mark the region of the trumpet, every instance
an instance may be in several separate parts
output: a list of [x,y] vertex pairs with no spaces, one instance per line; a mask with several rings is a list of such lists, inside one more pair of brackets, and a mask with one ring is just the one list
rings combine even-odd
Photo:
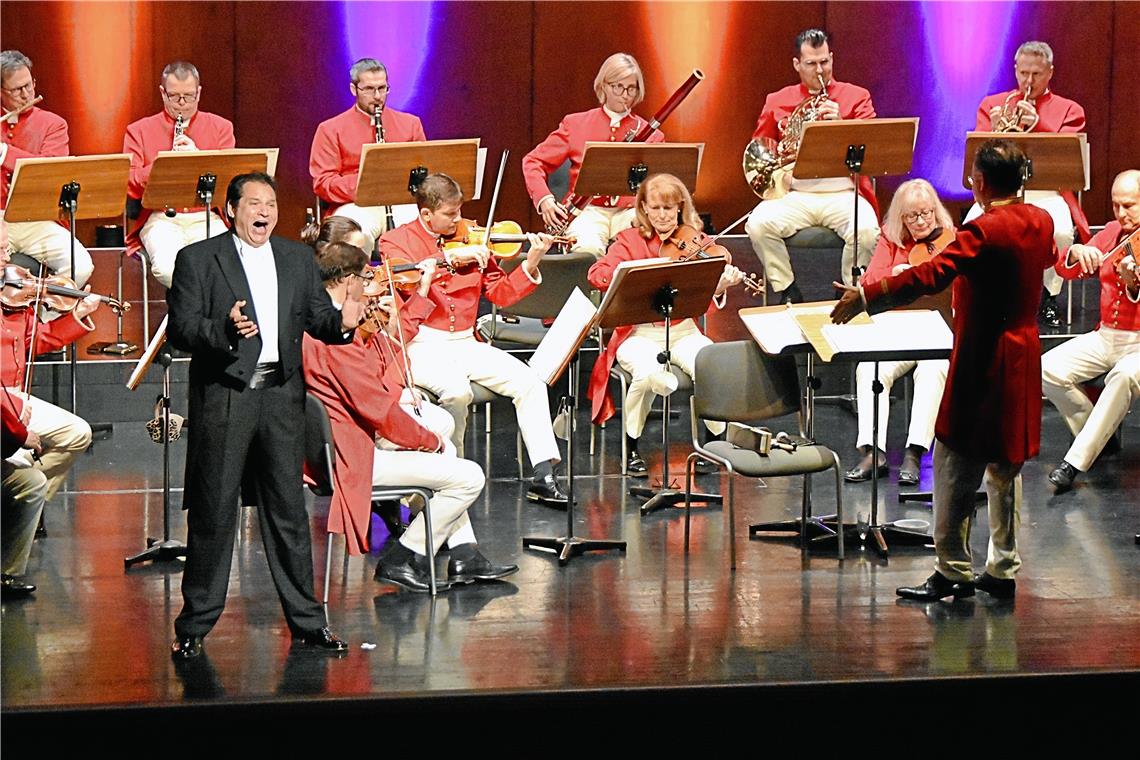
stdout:
[[2,117],[0,117],[0,122],[9,121],[29,110],[44,99],[42,95],[37,95],[37,97],[20,107],[16,108],[4,113]]
[[1000,133],[1028,133],[1035,127],[1039,120],[1039,114],[1034,111],[1032,121],[1026,125],[1022,125],[1021,118],[1025,112],[1017,107],[1020,101],[1013,100],[1019,95],[1023,95],[1022,100],[1032,105],[1036,104],[1028,97],[1032,87],[1028,84],[1024,94],[1017,90],[1010,93],[1006,98],[997,117],[992,120],[992,131]]
[[819,119],[823,104],[830,98],[822,75],[818,75],[820,90],[817,94],[807,96],[781,123],[782,136],[773,155],[760,139],[753,140],[746,146],[742,161],[742,166],[746,181],[756,194],[766,201],[779,198],[787,194],[784,179],[789,174],[797,156],[805,124]]

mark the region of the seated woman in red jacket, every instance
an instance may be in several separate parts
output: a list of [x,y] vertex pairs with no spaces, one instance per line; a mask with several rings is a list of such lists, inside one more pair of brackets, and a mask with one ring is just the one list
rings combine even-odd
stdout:
[[[636,477],[647,477],[647,467],[639,451],[638,443],[655,395],[666,395],[677,388],[676,378],[658,362],[657,355],[664,350],[664,326],[663,322],[618,328],[611,338],[591,377],[590,392],[594,422],[599,423],[613,415],[613,405],[608,396],[608,374],[615,360],[632,375],[623,412],[628,447],[627,474]],[[641,183],[636,199],[636,225],[619,233],[604,257],[592,266],[587,276],[592,285],[603,291],[609,287],[615,270],[621,262],[658,257],[662,246],[682,223],[699,230],[702,226],[687,188],[672,174],[656,174]],[[703,334],[692,319],[673,320],[670,328],[671,362],[693,377],[697,351],[713,342]],[[722,309],[727,288],[743,281],[743,272],[727,263],[714,295],[713,306]],[[723,432],[723,423],[705,423],[714,435]]]

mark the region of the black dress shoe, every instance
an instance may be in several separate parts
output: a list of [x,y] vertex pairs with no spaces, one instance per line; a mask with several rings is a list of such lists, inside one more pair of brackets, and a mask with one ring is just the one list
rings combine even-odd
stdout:
[[331,632],[330,628],[326,626],[316,630],[298,633],[293,635],[293,643],[322,650],[331,653],[342,653],[347,651],[348,647],[347,643]]
[[1067,491],[1071,489],[1079,471],[1066,461],[1063,460],[1048,476],[1049,481],[1055,486],[1055,493],[1059,494]]
[[568,504],[568,498],[560,489],[556,479],[551,473],[542,478],[532,480],[526,495],[528,500],[544,504],[561,509],[566,509]]
[[899,470],[898,479],[899,486],[914,486],[919,483],[921,467],[920,456],[917,452],[913,451],[908,447],[904,454],[903,460]]
[[779,293],[779,302],[781,305],[789,303],[802,303],[804,298],[798,286],[793,282],[784,290]]
[[518,566],[513,564],[501,565],[496,565],[490,562],[482,553],[477,551],[474,557],[468,560],[457,560],[453,557],[448,564],[448,578],[452,584],[468,584],[478,581],[489,581],[503,578],[518,572]]
[[1057,328],[1061,326],[1061,322],[1055,296],[1046,295],[1043,299],[1040,307],[1038,317],[1041,324],[1048,327]]
[[975,578],[974,584],[977,589],[985,592],[998,599],[1010,599],[1014,598],[1016,590],[1016,583],[1014,579],[1003,579],[997,578],[986,572]]
[[706,459],[698,457],[694,463],[694,472],[698,475],[706,475],[715,474],[720,471],[720,467],[715,463]]
[[[872,475],[872,462],[870,454],[867,454],[861,462],[844,473],[844,479],[848,482],[864,482],[871,479]],[[878,458],[878,473],[880,477],[884,477],[889,473],[889,469],[885,459],[885,454],[880,452]]]
[[180,636],[171,644],[171,656],[174,661],[187,661],[198,657],[202,652],[202,637],[198,636]]
[[[399,564],[390,563],[381,558],[376,567],[374,577],[376,581],[389,583],[416,593],[429,593],[431,589],[429,569],[427,563],[432,560],[422,555],[412,554],[410,558]],[[436,577],[436,592],[442,592],[448,590],[452,582]]]
[[975,596],[975,586],[973,582],[965,581],[954,582],[947,579],[936,571],[921,586],[911,587],[900,587],[896,589],[896,594],[902,598],[920,601],[937,601],[951,596],[955,599]]
[[626,472],[627,476],[637,478],[644,478],[648,477],[648,471],[646,463],[636,449],[630,449],[628,459],[626,465]]
[[4,599],[21,599],[30,597],[36,590],[36,586],[32,584],[24,582],[8,574],[0,575],[0,595]]

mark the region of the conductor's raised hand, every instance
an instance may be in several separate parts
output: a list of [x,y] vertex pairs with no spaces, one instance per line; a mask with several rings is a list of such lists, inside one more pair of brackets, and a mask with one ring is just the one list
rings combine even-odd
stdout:
[[837,282],[832,282],[835,289],[843,294],[830,314],[833,323],[844,324],[850,321],[866,309],[859,288],[845,285]]
[[246,300],[237,300],[231,309],[228,316],[238,335],[243,338],[251,338],[258,334],[259,330],[257,324],[244,314],[242,310],[246,305]]

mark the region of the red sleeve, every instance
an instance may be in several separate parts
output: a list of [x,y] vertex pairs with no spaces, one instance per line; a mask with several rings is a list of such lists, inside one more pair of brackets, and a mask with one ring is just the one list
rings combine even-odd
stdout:
[[492,256],[483,274],[483,287],[484,293],[488,300],[497,306],[504,308],[511,306],[534,291],[538,286],[525,274],[522,263],[508,274],[499,265]]
[[876,112],[869,92],[863,91],[859,99],[855,104],[850,118],[861,119],[871,119],[876,118]]
[[1067,109],[1065,115],[1061,124],[1057,130],[1060,133],[1078,133],[1086,131],[1086,122],[1085,113],[1083,107],[1073,101]]
[[220,128],[217,137],[217,147],[209,149],[227,150],[236,148],[236,141],[232,122],[223,118],[218,118]]
[[766,98],[756,127],[752,136],[753,139],[763,139],[769,143],[768,147],[771,148],[779,139],[779,132],[777,120],[775,114],[775,105],[773,101],[773,94],[769,94]]
[[420,325],[429,317],[436,307],[436,303],[429,298],[422,296],[414,290],[402,303],[400,309],[401,323],[403,331],[403,338],[405,342],[410,342],[418,332]]
[[327,202],[338,204],[350,203],[354,201],[359,172],[341,173],[341,160],[339,144],[335,127],[323,123],[315,133],[311,151],[309,168],[315,194]]
[[426,141],[427,139],[420,117],[414,117],[413,133],[412,142],[420,141]]
[[881,233],[877,245],[861,282],[864,287],[869,286],[881,279],[890,276],[893,268],[898,264],[906,261],[906,255],[898,256],[907,250],[895,245],[886,237],[885,233]]
[[[1071,246],[1057,253],[1055,270],[1063,279],[1072,280],[1087,278],[1094,278],[1099,276],[1099,272],[1085,275],[1076,263],[1068,264],[1068,253]],[[1087,244],[1106,254],[1114,248],[1120,233],[1120,226],[1113,221],[1089,240]]]
[[[90,331],[73,315],[60,317],[45,324],[41,323],[36,330],[35,355],[39,355],[55,351],[74,342]],[[25,343],[31,338],[31,320],[29,320]]]
[[642,258],[633,251],[626,241],[626,235],[619,235],[610,245],[605,255],[592,265],[588,272],[588,281],[595,287],[602,291],[607,290],[612,281],[614,271],[622,262]]
[[[985,239],[980,228],[972,222],[967,224],[958,233],[955,240],[939,254],[926,263],[907,269],[898,275],[884,278],[871,286],[863,288],[868,307],[877,303],[888,306],[908,303],[920,296],[941,292],[959,275],[967,272],[972,268]],[[883,309],[867,309],[873,313]]]
[[992,131],[992,122],[989,111],[994,106],[989,102],[989,98],[983,98],[979,105],[976,115],[976,124],[975,131],[987,132]]
[[551,194],[547,184],[547,177],[566,161],[569,155],[569,127],[564,117],[557,129],[550,134],[522,159],[522,165],[527,192],[533,204],[537,205],[538,201]]
[[128,126],[124,142],[123,151],[131,156],[131,165],[129,179],[128,193],[132,198],[141,199],[148,181],[151,167],[146,158],[143,132],[140,121]]
[[11,394],[4,390],[2,405],[3,449],[2,454],[5,459],[13,454],[27,442],[28,430],[20,419],[20,414],[14,399]]

